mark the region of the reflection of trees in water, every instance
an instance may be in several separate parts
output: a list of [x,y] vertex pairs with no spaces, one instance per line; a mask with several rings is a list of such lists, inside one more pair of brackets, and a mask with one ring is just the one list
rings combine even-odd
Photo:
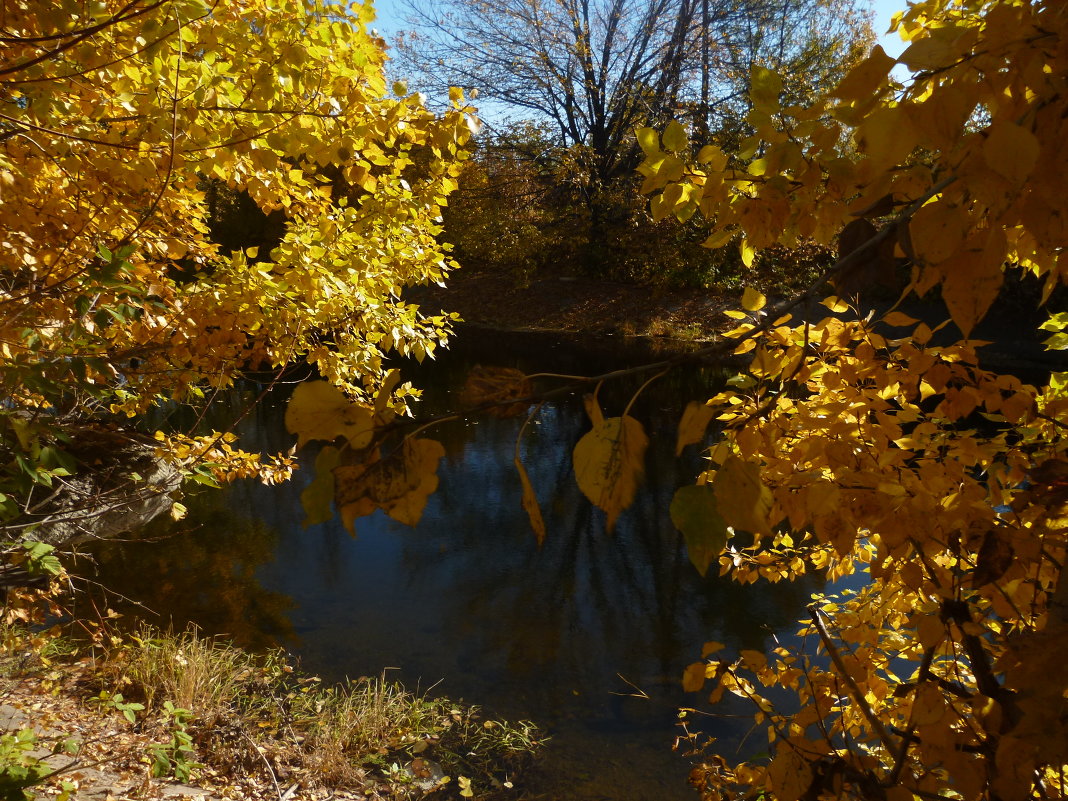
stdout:
[[[674,489],[693,481],[701,462],[694,454],[679,460],[674,455],[674,431],[685,402],[709,391],[708,376],[691,376],[689,383],[674,376],[648,388],[632,410],[651,434],[645,483],[634,505],[621,516],[615,535],[606,535],[603,516],[581,495],[573,476],[570,450],[589,425],[579,402],[547,405],[523,439],[523,459],[539,497],[548,528],[547,540],[539,551],[520,503],[521,487],[511,463],[512,445],[521,421],[487,419],[434,432],[449,442],[452,458],[418,532],[403,536],[406,569],[414,588],[436,587],[438,603],[449,609],[441,615],[463,629],[451,635],[468,650],[462,661],[473,682],[506,683],[525,709],[574,707],[573,692],[605,698],[608,692],[627,690],[614,675],[618,672],[647,689],[677,698],[682,667],[698,658],[702,639],[723,639],[736,648],[763,648],[772,632],[792,628],[815,585],[808,581],[754,589],[711,576],[703,581],[692,568],[667,512]],[[635,387],[614,387],[600,396],[606,415],[620,414]]]
[[[614,535],[605,534],[603,516],[581,495],[572,473],[571,450],[590,424],[577,398],[547,405],[523,438],[522,451],[550,531],[540,550],[520,505],[521,488],[512,463],[514,441],[522,420],[488,418],[441,425],[426,433],[445,442],[448,457],[440,467],[441,484],[416,532],[377,516],[356,523],[361,536],[353,543],[336,521],[304,531],[298,494],[312,477],[302,470],[289,485],[268,488],[247,482],[191,500],[189,521],[155,526],[149,535],[185,531],[164,542],[101,545],[101,580],[160,611],[256,646],[301,632],[301,650],[319,659],[314,668],[328,673],[373,672],[390,663],[429,681],[447,677],[447,690],[511,715],[537,717],[545,723],[572,716],[615,726],[655,716],[658,736],[670,737],[672,705],[699,701],[681,694],[681,669],[699,657],[702,641],[716,638],[735,648],[763,648],[771,632],[791,631],[814,585],[810,582],[746,588],[712,576],[700,579],[666,513],[675,489],[692,482],[702,463],[694,448],[680,460],[673,455],[676,426],[686,401],[712,395],[725,376],[714,370],[669,373],[646,389],[631,410],[650,434],[646,481],[636,503],[622,515]],[[504,356],[483,350],[478,354],[449,354],[411,378],[428,390],[419,415],[448,411],[474,362],[587,374],[626,365],[519,349]],[[245,447],[287,448],[281,403],[262,408],[242,426]],[[605,385],[599,396],[606,415],[619,415],[642,380]],[[617,671],[657,698],[646,704],[610,694],[631,692]],[[300,454],[305,465],[315,462],[313,448]],[[258,572],[275,591],[265,590],[255,577]]]
[[[224,490],[203,492],[185,500],[189,510],[187,518],[179,522],[161,519],[150,524],[136,540],[98,543],[89,550],[96,563],[94,580],[104,587],[92,590],[107,604],[155,624],[182,628],[192,621],[207,634],[221,634],[248,648],[270,647],[292,634],[286,615],[293,602],[287,595],[263,589],[256,576],[256,567],[273,558],[278,536],[262,520],[233,511],[230,506],[241,487]],[[132,606],[107,590],[144,605],[150,612]]]

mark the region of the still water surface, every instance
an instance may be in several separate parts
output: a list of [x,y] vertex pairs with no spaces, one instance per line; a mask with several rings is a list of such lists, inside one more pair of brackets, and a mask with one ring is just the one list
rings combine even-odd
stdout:
[[[188,621],[254,648],[279,642],[299,657],[304,669],[330,679],[381,674],[481,706],[491,715],[534,720],[553,739],[534,787],[548,799],[667,801],[696,798],[686,785],[687,759],[671,751],[678,706],[701,706],[701,698],[681,692],[680,675],[710,638],[733,649],[765,648],[774,636],[790,639],[807,597],[820,587],[811,581],[742,587],[712,575],[702,579],[690,564],[666,510],[675,489],[692,481],[701,464],[697,448],[674,458],[675,427],[686,402],[713,394],[730,372],[707,367],[676,372],[647,387],[631,411],[651,434],[644,488],[609,537],[602,514],[585,501],[571,475],[570,449],[589,426],[579,397],[548,403],[524,438],[521,453],[541,502],[549,536],[539,549],[520,504],[520,484],[511,462],[521,420],[488,418],[444,424],[426,434],[442,440],[447,454],[439,469],[440,485],[414,530],[379,514],[358,520],[354,539],[337,520],[305,529],[299,495],[312,476],[299,471],[291,483],[270,488],[249,481],[191,498],[189,518],[178,525],[158,520],[139,541],[99,547],[100,581],[182,625]],[[426,389],[421,414],[449,410],[474,364],[516,367],[524,371],[595,374],[647,360],[650,354],[618,346],[585,347],[546,336],[485,334],[468,330],[439,361],[412,369],[412,380]],[[277,388],[261,408],[239,426],[244,447],[284,451],[292,444],[282,420],[286,390]],[[735,751],[745,734],[744,719],[707,718],[702,725],[719,737],[723,751]],[[607,416],[618,415],[643,379],[603,388],[599,397]],[[236,393],[216,409],[220,420],[256,392]],[[301,461],[314,462],[313,449]]]

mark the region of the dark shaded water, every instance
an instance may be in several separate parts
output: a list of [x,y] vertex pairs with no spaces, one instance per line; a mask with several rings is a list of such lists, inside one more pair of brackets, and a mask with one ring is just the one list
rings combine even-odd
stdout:
[[[708,397],[730,373],[704,368],[666,376],[645,390],[631,411],[651,434],[646,483],[635,505],[623,514],[612,537],[604,532],[604,517],[584,500],[571,474],[570,449],[589,426],[578,397],[546,405],[523,440],[522,453],[545,515],[549,537],[539,549],[520,504],[520,484],[511,462],[521,420],[490,419],[441,425],[427,434],[442,440],[448,453],[439,470],[440,486],[415,530],[379,514],[357,521],[357,537],[351,538],[337,520],[305,529],[299,494],[311,477],[302,472],[291,483],[271,488],[248,482],[191,498],[189,519],[178,524],[157,522],[140,541],[97,548],[100,582],[181,624],[188,621],[252,647],[280,642],[300,657],[304,669],[331,679],[380,673],[482,706],[492,715],[531,719],[554,737],[535,789],[557,799],[687,799],[687,761],[671,751],[678,706],[702,703],[680,689],[681,673],[710,638],[736,649],[765,647],[775,632],[788,639],[815,585],[810,582],[740,587],[711,575],[703,580],[691,566],[666,511],[675,488],[691,482],[701,463],[696,451],[674,458],[675,427],[687,400]],[[468,370],[476,363],[518,367],[526,372],[598,373],[649,357],[615,347],[595,352],[543,337],[468,334],[437,362],[412,370],[412,379],[426,390],[423,413],[448,410]],[[285,390],[277,390],[240,428],[245,448],[284,450],[292,443],[282,424]],[[601,390],[601,405],[609,416],[619,414],[643,378]],[[727,751],[736,748],[744,731],[738,721],[709,718],[706,724]],[[217,409],[220,420],[254,393],[236,393]],[[301,456],[310,466],[314,451]]]

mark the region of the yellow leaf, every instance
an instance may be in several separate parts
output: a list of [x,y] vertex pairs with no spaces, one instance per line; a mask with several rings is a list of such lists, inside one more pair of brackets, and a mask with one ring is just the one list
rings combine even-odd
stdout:
[[914,325],[919,321],[917,319],[903,313],[894,311],[886,314],[882,317],[883,322],[890,326],[899,327],[906,327]]
[[731,527],[756,534],[770,534],[769,514],[772,504],[772,495],[761,479],[761,470],[757,464],[746,462],[734,456],[730,456],[716,473],[713,484],[719,512]]
[[1000,120],[993,123],[988,130],[983,146],[983,157],[990,169],[1017,185],[1021,185],[1033,172],[1038,160],[1040,147],[1037,137],[1029,130],[1011,121]]
[[638,142],[645,155],[652,156],[661,152],[658,132],[654,128],[648,127],[644,127],[636,129],[636,134]]
[[937,723],[943,719],[947,711],[947,705],[941,689],[935,683],[927,681],[922,683],[916,690],[912,708],[911,721],[916,726],[927,726]]
[[702,645],[702,658],[706,658],[711,654],[719,652],[725,648],[725,644],[715,641],[708,641]]
[[396,416],[389,406],[392,397],[393,391],[400,382],[401,376],[399,369],[393,369],[387,375],[374,400],[374,417],[376,422],[381,425],[388,423]]
[[741,302],[744,309],[751,312],[758,311],[764,307],[766,303],[766,297],[760,292],[753,287],[748,287],[744,290]]
[[333,385],[325,381],[306,381],[297,386],[286,408],[285,423],[287,431],[298,436],[298,447],[312,440],[332,441],[338,437],[345,437],[353,448],[362,449],[370,444],[374,431],[374,424],[370,410],[351,401]]
[[913,71],[929,69],[939,69],[956,60],[959,54],[951,39],[945,36],[929,36],[929,37],[915,41],[899,56],[898,61]]
[[604,418],[603,413],[598,404],[595,393],[588,393],[583,396],[583,401],[584,407],[595,429],[603,424]]
[[707,403],[692,401],[687,404],[678,427],[676,446],[676,456],[681,455],[682,450],[688,445],[700,442],[703,438],[708,425],[715,415],[714,411]]
[[689,665],[685,670],[683,675],[682,684],[684,691],[689,692],[696,692],[701,690],[704,684],[706,677],[706,666],[704,662],[697,662]]
[[719,230],[708,236],[702,244],[703,247],[713,249],[721,247],[729,242],[734,236],[736,232],[729,230]]
[[719,147],[709,144],[702,147],[699,152],[697,158],[698,163],[708,166],[710,170],[717,172],[721,171],[726,167],[727,161],[727,156]]
[[924,648],[933,648],[938,646],[945,639],[946,633],[946,624],[935,615],[927,614],[921,615],[916,623],[918,639]]
[[677,121],[673,120],[668,125],[663,134],[663,143],[665,148],[677,152],[684,151],[689,148],[689,140],[684,126]]
[[351,520],[380,508],[393,519],[411,526],[417,525],[430,495],[438,488],[437,466],[444,455],[444,448],[439,442],[427,439],[408,438],[385,459],[373,458],[361,465],[356,466],[342,465],[334,470],[336,485],[336,502],[347,526],[351,529]]
[[596,506],[606,512],[608,532],[612,531],[620,513],[631,505],[644,473],[644,457],[648,439],[641,424],[630,416],[605,418],[579,440],[573,452],[576,480],[584,495]]
[[522,488],[522,507],[527,514],[537,539],[539,546],[543,544],[546,536],[546,528],[537,497],[527,472],[519,457],[514,457],[514,464],[519,474]]
[[748,239],[742,239],[740,245],[740,250],[742,262],[747,268],[752,267],[755,257],[755,250],[749,243]]
[[984,260],[977,254],[964,250],[944,263],[942,267],[945,273],[941,289],[943,299],[953,320],[965,338],[969,337],[976,324],[983,318],[998,295],[1004,279],[1004,275],[999,265],[984,264]]
[[788,742],[781,742],[775,757],[768,766],[767,773],[769,787],[778,801],[798,801],[803,796],[807,796],[814,779],[813,769],[806,759]]
[[774,71],[758,65],[754,65],[751,70],[750,81],[750,96],[755,109],[769,113],[779,110],[779,97],[783,90],[782,78]]
[[894,59],[888,56],[880,45],[876,45],[869,56],[852,68],[834,90],[831,96],[847,100],[867,100],[873,96],[879,86],[887,77],[892,67],[896,63]]
[[965,237],[967,222],[962,209],[945,201],[937,201],[924,206],[915,213],[909,223],[908,229],[912,244],[919,257],[930,264],[936,264],[946,259],[959,250]]
[[474,796],[474,793],[472,789],[472,782],[470,778],[458,775],[457,780],[460,790],[460,795],[466,798],[470,798]]
[[915,148],[919,141],[919,135],[906,110],[900,106],[876,109],[862,121],[854,135],[859,148],[869,157],[875,170],[883,170],[900,164]]

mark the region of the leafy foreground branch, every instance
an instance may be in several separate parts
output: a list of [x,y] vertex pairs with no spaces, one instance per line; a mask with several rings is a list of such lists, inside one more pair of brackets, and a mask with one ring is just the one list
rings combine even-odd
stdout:
[[496,798],[510,795],[517,776],[530,765],[542,742],[532,724],[482,719],[477,708],[412,693],[383,678],[362,678],[333,687],[295,670],[282,650],[255,656],[217,640],[144,628],[132,635],[119,636],[97,626],[89,643],[54,635],[31,635],[27,629],[5,624],[0,659],[0,687],[6,703],[30,711],[28,717],[8,711],[16,729],[0,736],[0,798],[33,798],[36,791],[59,792],[62,799],[104,783],[116,795],[147,793],[154,780],[193,784],[213,796],[300,799],[317,797],[399,799],[423,796]]
[[[670,511],[696,567],[744,583],[787,580],[812,572],[831,580],[866,572],[862,589],[815,599],[801,632],[817,652],[797,646],[731,654],[714,641],[685,673],[684,686],[717,704],[729,693],[751,702],[758,735],[768,738],[768,757],[733,761],[710,744],[692,778],[705,798],[804,801],[821,799],[1021,801],[1068,797],[1068,494],[1068,310],[1056,305],[1068,280],[1064,139],[1068,127],[1068,5],[1050,0],[925,0],[899,14],[893,25],[910,44],[897,60],[876,47],[825,96],[808,103],[791,103],[782,75],[759,65],[750,72],[749,136],[735,152],[728,142],[703,144],[681,121],[637,131],[653,219],[704,217],[713,227],[708,247],[738,243],[744,264],[775,246],[836,245],[843,257],[828,274],[838,296],[821,300],[833,316],[795,315],[797,304],[767,307],[764,296],[750,287],[733,313],[740,323],[717,348],[752,360],[721,394],[687,408],[679,427],[678,447],[705,446],[707,468],[675,495]],[[385,450],[370,429],[310,428],[301,421],[317,406],[295,392],[286,424],[305,439],[345,440],[319,468],[346,523],[380,508],[400,520],[415,520],[436,482],[435,443],[412,436]],[[592,428],[574,447],[575,479],[611,527],[630,507],[643,476],[647,434],[628,406],[609,417],[593,395],[586,400]],[[1027,379],[984,368],[979,325],[1004,336],[1009,324],[987,317],[1013,276],[1025,277],[1042,289],[1027,311],[1041,323],[1053,370]],[[896,307],[877,315],[862,301],[873,284],[901,289],[899,302],[942,300],[945,319],[918,319]],[[480,397],[514,405],[528,397],[523,376],[502,377]],[[538,538],[551,537],[538,513],[536,493],[518,460],[526,507]]]

